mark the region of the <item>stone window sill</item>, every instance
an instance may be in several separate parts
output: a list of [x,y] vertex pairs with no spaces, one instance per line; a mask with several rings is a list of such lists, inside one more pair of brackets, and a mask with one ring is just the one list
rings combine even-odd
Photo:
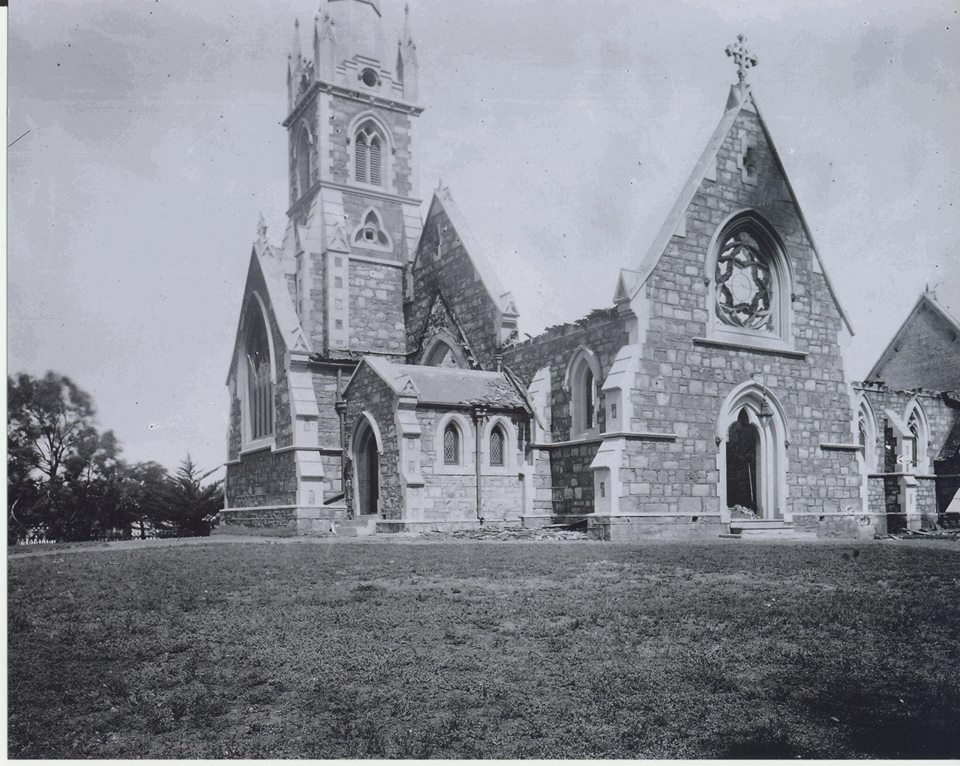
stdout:
[[706,338],[693,338],[693,345],[698,346],[723,349],[738,350],[803,360],[807,359],[807,353],[786,347],[774,345],[770,346],[753,344],[737,340]]
[[275,447],[275,440],[271,438],[266,440],[260,440],[248,443],[243,446],[240,451],[238,457],[241,458],[249,454],[267,450],[273,451]]

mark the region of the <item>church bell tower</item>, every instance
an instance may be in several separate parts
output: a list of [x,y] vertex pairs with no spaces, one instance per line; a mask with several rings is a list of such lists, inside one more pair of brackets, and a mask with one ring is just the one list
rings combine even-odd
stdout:
[[422,228],[412,136],[416,117],[424,110],[418,103],[418,67],[416,49],[410,30],[409,6],[404,8],[402,23],[390,0],[323,0],[313,20],[308,49],[301,48],[302,31],[297,20],[287,70],[288,115],[284,121],[289,140],[289,195],[288,222],[283,251],[296,262],[296,311],[318,357],[335,361],[373,352],[403,361],[406,346],[403,319],[404,272],[414,253]]

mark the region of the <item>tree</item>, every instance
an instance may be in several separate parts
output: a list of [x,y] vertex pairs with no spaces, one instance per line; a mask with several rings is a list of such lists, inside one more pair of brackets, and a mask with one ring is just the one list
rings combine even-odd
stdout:
[[112,529],[124,529],[128,523],[123,488],[126,466],[120,458],[120,446],[111,430],[100,435],[95,426],[95,411],[91,397],[66,376],[49,371],[40,380],[24,373],[8,379],[8,540],[23,540],[31,531],[56,540],[80,540],[109,533]]
[[165,467],[153,461],[136,463],[128,469],[125,487],[125,493],[134,527],[133,534],[145,535],[147,525],[158,526],[158,521],[165,518],[171,484],[171,479]]
[[163,497],[149,503],[153,513],[153,521],[158,527],[170,530],[181,536],[209,536],[213,517],[223,506],[222,479],[207,484],[203,483],[217,468],[203,472],[195,466],[188,452],[174,476],[168,479]]

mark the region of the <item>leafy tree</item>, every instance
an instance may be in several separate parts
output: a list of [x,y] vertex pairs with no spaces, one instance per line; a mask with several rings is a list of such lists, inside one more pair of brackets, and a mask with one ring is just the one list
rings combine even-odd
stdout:
[[79,447],[96,432],[94,425],[95,412],[91,397],[77,386],[70,378],[50,371],[40,380],[22,372],[14,379],[8,377],[8,437],[11,430],[21,431],[20,439],[30,466],[44,476],[46,481],[56,481],[62,478],[65,463],[72,458],[76,458]]
[[102,535],[127,526],[129,515],[123,490],[127,468],[120,458],[120,447],[113,432],[99,433],[95,426],[95,411],[91,397],[66,376],[49,371],[39,379],[23,373],[8,379],[8,541],[22,540],[32,531],[57,540],[80,540]]
[[41,379],[22,373],[8,380],[8,543],[16,543],[37,532],[50,539],[66,541],[89,539],[117,534],[127,535],[138,524],[143,535],[146,524],[182,536],[209,535],[212,517],[223,505],[222,481],[203,483],[214,471],[200,472],[188,454],[173,477],[155,461],[129,465],[122,460],[119,442],[112,431],[100,432],[96,429],[93,399],[69,378],[50,371]]

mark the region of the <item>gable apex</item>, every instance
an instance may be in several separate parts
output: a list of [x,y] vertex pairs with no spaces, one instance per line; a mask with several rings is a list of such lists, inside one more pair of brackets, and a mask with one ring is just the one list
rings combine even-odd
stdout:
[[241,344],[244,325],[244,313],[247,307],[249,296],[256,292],[253,285],[258,275],[264,284],[265,295],[259,296],[280,332],[285,348],[291,351],[306,353],[312,352],[309,340],[303,330],[286,286],[286,279],[280,259],[269,254],[269,247],[261,253],[254,244],[251,253],[247,275],[228,376],[228,380],[233,373],[237,360],[237,350]]
[[[960,389],[960,362],[956,361],[960,354],[960,323],[938,302],[932,293],[925,291],[919,298],[866,377],[867,381],[880,381],[899,389],[905,382],[910,382],[909,388],[918,387],[946,390]],[[933,361],[932,368],[936,370],[934,374],[915,358],[912,363],[896,360],[904,344],[915,346],[913,353],[918,354],[921,359]],[[922,327],[915,329],[923,320],[924,313],[928,315],[936,324],[940,325],[951,340],[923,334]],[[904,363],[913,370],[909,381],[902,380],[902,372],[898,373],[897,367],[902,371]]]
[[[519,314],[511,293],[505,290],[495,270],[485,254],[486,248],[481,247],[480,241],[473,233],[453,198],[448,187],[441,187],[435,190],[427,216],[428,221],[436,206],[441,209],[454,229],[478,275],[488,295],[502,315],[517,317]],[[415,261],[414,268],[418,267]]]
[[768,128],[749,85],[742,83],[731,86],[723,115],[684,186],[636,271],[640,275],[631,288],[631,300],[637,295],[651,275],[668,247],[674,234],[685,227],[687,211],[705,179],[712,179],[711,173],[715,173],[719,152],[741,112],[746,111],[754,114],[770,150],[784,184],[823,277],[830,295],[847,331],[853,336],[854,331],[849,319],[842,307],[827,272],[811,231]]

